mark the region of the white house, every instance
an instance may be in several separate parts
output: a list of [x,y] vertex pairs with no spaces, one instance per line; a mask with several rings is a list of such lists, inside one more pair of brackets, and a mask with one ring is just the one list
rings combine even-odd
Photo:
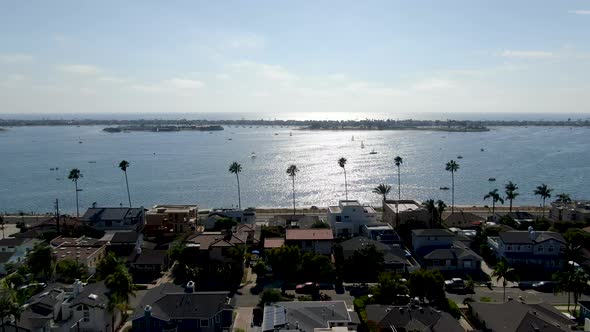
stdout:
[[27,255],[33,248],[40,241],[36,239],[22,238],[13,238],[5,238],[0,240],[0,275],[6,274],[6,263],[19,264],[24,261]]
[[203,224],[206,230],[212,230],[215,226],[215,222],[223,218],[230,218],[235,220],[239,224],[256,224],[256,210],[253,208],[248,208],[246,209],[215,209],[210,211],[207,217],[203,222]]
[[362,226],[377,223],[377,212],[370,206],[361,204],[356,200],[340,200],[338,206],[329,206],[328,211],[328,220],[335,236],[351,236],[360,234]]

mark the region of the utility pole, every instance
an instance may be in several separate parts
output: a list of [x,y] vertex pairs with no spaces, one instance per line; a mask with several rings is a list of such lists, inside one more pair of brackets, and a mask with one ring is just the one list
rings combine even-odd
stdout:
[[59,205],[59,201],[56,197],[55,202],[56,218],[56,222],[57,230],[58,234],[62,234],[60,232],[60,222]]

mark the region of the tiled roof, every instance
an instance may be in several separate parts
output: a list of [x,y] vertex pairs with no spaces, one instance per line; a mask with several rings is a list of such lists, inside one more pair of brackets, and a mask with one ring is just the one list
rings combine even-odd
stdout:
[[545,303],[537,304],[527,304],[516,301],[510,301],[503,303],[494,303],[474,302],[468,303],[474,315],[480,321],[485,321],[486,327],[491,330],[497,332],[522,332],[535,331],[530,327],[535,326],[542,327],[546,326],[551,328],[544,329],[541,331],[572,331],[567,327],[574,324],[560,312],[550,305]]
[[500,239],[505,243],[516,244],[530,244],[539,243],[551,239],[553,239],[559,242],[566,243],[566,242],[562,235],[558,233],[554,232],[544,231],[535,232],[534,241],[530,236],[528,231],[509,231],[507,232],[503,232],[499,234]]
[[456,248],[450,248],[446,249],[436,249],[424,256],[424,259],[429,260],[439,259],[437,260],[445,259],[461,259],[467,257],[472,257],[477,260],[481,260],[482,258],[470,249]]
[[380,328],[390,330],[392,326],[399,330],[410,331],[433,332],[462,331],[463,329],[456,319],[445,312],[440,312],[431,307],[394,306],[382,305],[366,305],[367,319],[376,323]]
[[135,218],[139,217],[142,212],[143,212],[143,208],[126,208],[117,207],[113,208],[89,208],[84,214],[81,219],[82,221],[89,222],[95,222],[103,220],[119,221],[121,220]]
[[288,229],[286,232],[286,241],[295,240],[333,240],[333,234],[331,229]]
[[110,241],[111,244],[116,243],[134,243],[138,240],[139,236],[139,232],[128,231],[126,232],[117,232],[115,233]]
[[103,280],[99,282],[86,285],[77,297],[73,299],[71,305],[74,306],[80,304],[84,304],[89,306],[94,307],[106,308],[109,300],[108,293],[108,289],[105,284]]
[[264,247],[265,249],[278,248],[284,245],[285,241],[285,239],[283,238],[265,238],[264,243]]

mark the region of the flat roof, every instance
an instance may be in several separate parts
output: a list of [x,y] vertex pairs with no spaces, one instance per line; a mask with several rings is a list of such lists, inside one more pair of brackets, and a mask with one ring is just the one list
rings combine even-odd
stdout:
[[403,201],[403,200],[396,204],[397,201],[387,201],[386,204],[395,211],[404,212],[420,210],[423,210],[423,207],[418,202],[412,201]]
[[331,229],[287,229],[286,234],[286,241],[293,240],[333,240],[333,234]]
[[104,246],[99,247],[60,247],[53,250],[54,253],[58,260],[70,259],[75,261],[78,260],[85,260],[92,256],[93,256],[99,252],[104,250]]

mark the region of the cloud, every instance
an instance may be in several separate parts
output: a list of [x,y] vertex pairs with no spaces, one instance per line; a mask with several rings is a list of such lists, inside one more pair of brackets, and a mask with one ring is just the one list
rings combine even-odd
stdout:
[[231,79],[230,75],[221,73],[222,74],[218,74],[214,77],[216,77],[216,79],[221,80],[227,80]]
[[456,85],[454,81],[446,79],[435,78],[431,78],[416,83],[412,85],[412,89],[417,90],[426,90],[443,89],[452,88]]
[[163,92],[185,94],[192,90],[196,90],[200,89],[206,85],[202,82],[197,80],[193,80],[177,78],[170,78],[172,79],[163,80],[154,84],[135,84],[131,85],[131,88],[136,91],[152,93],[159,93]]
[[176,78],[175,78],[163,81],[163,85],[168,85],[176,89],[198,89],[204,86],[205,85],[201,81],[184,79]]
[[75,64],[70,64],[68,65],[64,65],[58,66],[59,70],[69,73],[81,75],[96,75],[102,72],[101,71],[98,67],[96,67],[91,65]]
[[590,15],[590,10],[570,10],[569,13],[579,15]]
[[129,80],[126,79],[117,77],[109,76],[99,77],[99,81],[101,81],[109,83],[117,83],[115,84],[123,83]]
[[555,56],[555,54],[551,52],[534,50],[505,50],[499,54],[503,57],[520,58],[527,58],[536,59],[551,58]]
[[226,46],[233,49],[260,49],[265,47],[266,43],[265,39],[258,35],[250,33],[232,38],[228,41]]
[[6,64],[27,63],[33,61],[33,56],[25,54],[15,53],[0,53],[0,63]]
[[285,68],[279,65],[275,65],[250,61],[241,61],[233,64],[232,67],[240,71],[260,76],[267,80],[274,81],[290,81],[297,80],[299,77]]

